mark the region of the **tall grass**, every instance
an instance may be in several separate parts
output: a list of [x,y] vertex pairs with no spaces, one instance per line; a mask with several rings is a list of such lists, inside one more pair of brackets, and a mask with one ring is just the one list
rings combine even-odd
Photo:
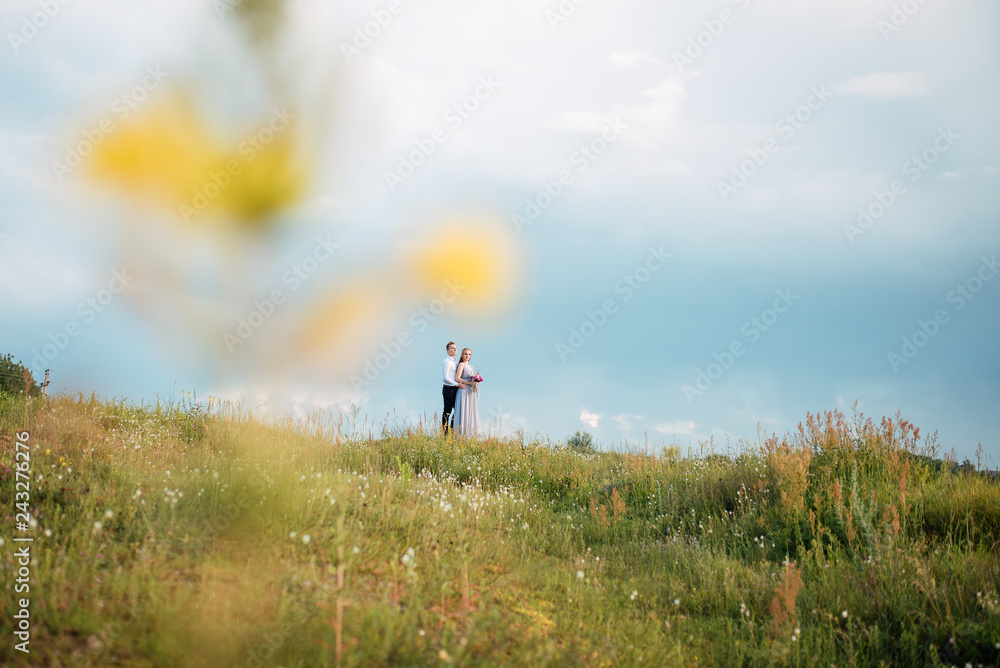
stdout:
[[12,464],[15,432],[30,431],[34,552],[31,586],[32,654],[17,652],[11,639],[0,648],[0,662],[13,665],[255,666],[484,665],[996,665],[1000,659],[1000,484],[937,459],[937,445],[905,421],[829,412],[810,416],[792,435],[765,437],[728,454],[615,452],[587,454],[521,438],[445,439],[431,425],[357,425],[357,415],[317,414],[308,419],[263,419],[240,406],[196,403],[192,398],[152,406],[93,397],[24,399],[0,395],[0,436],[4,449],[0,493],[5,519],[3,636],[12,639],[14,500]]

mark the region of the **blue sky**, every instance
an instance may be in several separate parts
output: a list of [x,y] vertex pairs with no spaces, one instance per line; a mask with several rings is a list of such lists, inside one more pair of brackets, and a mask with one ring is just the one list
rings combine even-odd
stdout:
[[[0,199],[0,306],[7,315],[2,347],[38,370],[51,367],[55,390],[149,399],[184,390],[236,400],[273,412],[360,407],[370,419],[407,421],[440,410],[439,365],[447,339],[469,346],[487,381],[480,399],[481,418],[556,440],[585,428],[604,446],[725,443],[793,429],[810,412],[858,407],[874,419],[897,412],[964,458],[981,446],[997,461],[1000,399],[1000,278],[993,275],[1000,244],[1000,130],[1000,7],[984,0],[933,2],[743,0],[711,3],[512,0],[500,7],[448,2],[290,2],[268,48],[249,40],[240,19],[221,4],[100,1],[45,10],[42,3],[16,0],[0,11]],[[175,204],[95,179],[87,158],[62,179],[53,164],[108,119],[105,149],[178,93],[190,101],[207,137],[224,148],[261,133],[278,107],[296,114],[295,149],[308,156],[307,186],[254,225],[232,225],[225,211],[209,210],[192,225],[178,223]],[[441,295],[440,279],[456,262],[481,280],[431,320],[417,315]],[[283,301],[232,351],[223,337],[276,289]],[[351,383],[399,334],[409,342],[369,384]],[[559,346],[609,300],[613,310],[572,355]],[[31,360],[74,322],[80,328],[49,359]],[[267,189],[280,179],[264,168],[265,185],[234,182],[228,193]],[[734,346],[743,353],[724,368],[709,366]],[[650,247],[670,256],[646,275]],[[629,275],[645,281],[632,293],[619,288]],[[717,376],[693,395],[699,371]],[[107,299],[90,319],[82,302]],[[794,297],[772,313],[778,291]],[[115,270],[131,276],[117,293]],[[165,73],[162,82],[147,78],[150,67]],[[298,284],[284,277],[305,265]],[[872,215],[860,228],[859,207]]]

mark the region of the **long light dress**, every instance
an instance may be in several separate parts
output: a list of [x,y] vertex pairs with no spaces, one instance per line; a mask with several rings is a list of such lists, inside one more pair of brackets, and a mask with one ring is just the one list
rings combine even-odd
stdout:
[[[455,411],[454,427],[456,434],[467,437],[474,437],[478,435],[479,429],[478,402],[478,393],[471,389],[461,388],[457,392]],[[470,363],[465,363],[461,379],[468,382],[476,372]]]

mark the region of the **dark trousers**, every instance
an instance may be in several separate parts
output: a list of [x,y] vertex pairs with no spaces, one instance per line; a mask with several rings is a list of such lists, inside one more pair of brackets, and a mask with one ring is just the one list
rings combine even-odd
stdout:
[[457,386],[451,386],[443,385],[443,396],[444,406],[442,416],[442,426],[446,435],[453,422],[453,414],[455,406],[458,388]]

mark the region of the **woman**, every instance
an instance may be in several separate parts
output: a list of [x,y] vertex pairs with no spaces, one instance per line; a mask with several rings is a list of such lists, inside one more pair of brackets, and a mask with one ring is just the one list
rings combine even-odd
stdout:
[[455,380],[459,387],[456,400],[454,424],[456,433],[466,437],[475,437],[478,433],[479,428],[477,383],[471,379],[475,375],[475,371],[470,362],[472,354],[470,348],[463,348],[457,368]]

